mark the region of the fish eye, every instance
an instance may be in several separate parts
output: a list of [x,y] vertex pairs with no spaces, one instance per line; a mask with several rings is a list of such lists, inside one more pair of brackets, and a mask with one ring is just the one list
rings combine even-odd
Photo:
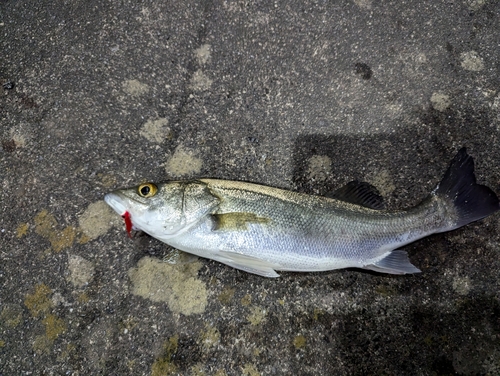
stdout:
[[154,196],[157,192],[157,186],[151,183],[146,183],[141,185],[138,188],[138,193],[141,197],[145,197],[146,198]]

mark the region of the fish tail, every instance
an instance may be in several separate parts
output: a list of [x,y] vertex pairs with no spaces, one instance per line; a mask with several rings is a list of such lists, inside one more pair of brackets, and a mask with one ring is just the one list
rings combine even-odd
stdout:
[[457,214],[455,225],[447,230],[454,229],[489,216],[500,209],[499,199],[495,193],[489,188],[483,185],[477,184],[474,172],[474,165],[473,158],[467,154],[466,148],[462,147],[458,152],[452,161],[442,180],[433,193],[440,197],[452,202]]

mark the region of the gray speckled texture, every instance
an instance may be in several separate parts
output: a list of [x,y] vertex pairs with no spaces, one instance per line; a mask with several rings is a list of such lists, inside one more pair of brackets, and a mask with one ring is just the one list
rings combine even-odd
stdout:
[[478,181],[500,193],[500,85],[498,31],[500,8],[499,1],[292,1],[288,2],[176,1],[50,1],[0,0],[0,201],[0,375],[150,375],[279,375],[283,374],[470,375],[500,373],[499,215],[452,232],[436,235],[407,246],[411,261],[424,272],[416,276],[390,276],[351,270],[318,273],[284,273],[277,281],[250,275],[213,262],[181,254],[146,236],[126,237],[123,224],[101,201],[105,192],[149,180],[158,181],[189,177],[209,177],[248,181],[321,195],[353,179],[368,181],[384,193],[389,209],[415,205],[435,186],[456,151],[464,144],[475,159]]

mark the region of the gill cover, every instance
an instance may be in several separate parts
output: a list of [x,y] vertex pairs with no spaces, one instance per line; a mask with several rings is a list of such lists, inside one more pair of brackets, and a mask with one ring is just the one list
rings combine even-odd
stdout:
[[[137,222],[143,222],[138,225],[144,231],[155,237],[162,239],[166,239],[178,235],[187,230],[208,214],[212,212],[218,205],[219,199],[212,194],[205,183],[198,181],[175,181],[158,185],[158,190],[156,194],[143,200],[147,200],[148,207],[142,218],[136,218]],[[138,190],[138,194],[144,197],[146,190],[142,184]]]
[[182,204],[182,209],[184,216],[185,223],[190,224],[194,223],[207,214],[214,212],[216,207],[219,205],[220,199],[211,192],[206,183],[198,181],[185,182]]

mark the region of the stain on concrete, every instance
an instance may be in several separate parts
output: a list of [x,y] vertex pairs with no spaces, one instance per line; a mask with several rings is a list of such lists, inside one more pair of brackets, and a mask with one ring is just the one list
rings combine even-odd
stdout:
[[197,70],[193,75],[191,79],[189,87],[193,90],[196,91],[204,91],[209,90],[212,84],[212,80],[207,76],[206,76],[204,72],[200,70]]
[[59,252],[65,248],[70,247],[74,242],[77,232],[75,228],[71,226],[68,226],[62,230],[58,230],[58,225],[54,216],[44,209],[34,217],[35,225],[35,232],[40,235],[49,240],[54,251]]
[[200,173],[203,163],[201,159],[197,157],[196,152],[192,150],[186,148],[182,145],[179,145],[176,149],[174,153],[167,161],[165,165],[166,171],[171,175],[175,177],[180,177],[192,174]]
[[94,239],[105,234],[111,227],[121,225],[122,223],[121,219],[116,214],[104,201],[97,201],[89,205],[83,214],[79,217],[79,226],[85,236],[90,240]]
[[160,143],[166,140],[170,140],[173,136],[172,132],[168,127],[168,121],[165,117],[160,119],[151,119],[147,121],[142,127],[140,131],[140,135],[144,137],[151,142]]
[[88,285],[94,276],[95,270],[93,263],[87,260],[80,256],[76,255],[68,255],[68,270],[69,272],[68,281],[78,288]]
[[371,68],[368,64],[364,63],[356,63],[354,67],[355,67],[355,73],[361,77],[362,79],[367,80],[371,79],[373,75],[373,72]]
[[445,111],[450,105],[451,101],[449,96],[443,93],[439,92],[433,92],[430,99],[432,105],[434,109],[441,112]]
[[174,265],[169,264],[150,257],[144,257],[138,262],[137,267],[129,269],[129,274],[132,284],[132,293],[155,302],[166,302],[170,310],[175,313],[181,313],[185,315],[199,314],[204,312],[207,302],[207,290],[205,284],[197,278],[197,274],[202,265],[199,261],[186,264]]
[[483,60],[476,51],[471,50],[471,51],[464,52],[460,54],[461,66],[463,69],[476,72],[480,71],[484,69],[484,62]]
[[133,96],[140,96],[148,93],[149,91],[149,86],[143,83],[136,79],[131,79],[133,80],[129,80],[125,81],[122,85],[122,89],[127,93]]

